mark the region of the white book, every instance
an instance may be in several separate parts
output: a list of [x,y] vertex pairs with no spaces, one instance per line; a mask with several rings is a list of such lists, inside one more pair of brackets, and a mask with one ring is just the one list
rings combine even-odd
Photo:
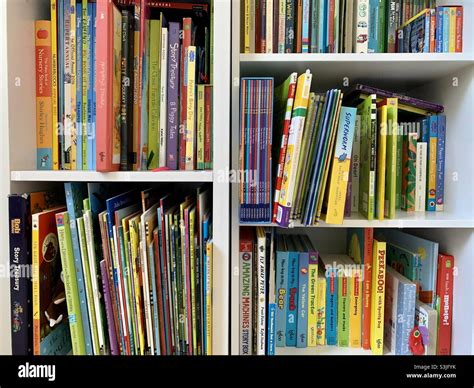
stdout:
[[257,299],[258,303],[257,310],[257,344],[256,355],[265,355],[266,321],[266,242],[265,229],[262,227],[257,227],[256,233],[257,235]]
[[256,37],[255,23],[256,5],[256,0],[248,0],[250,3],[250,24],[249,28],[250,32],[249,34],[250,38],[250,53],[255,53],[255,35]]
[[278,17],[279,22],[278,27],[279,25],[278,36],[278,53],[284,53],[285,51],[285,31],[286,9],[286,0],[279,0],[279,4]]
[[423,142],[417,142],[416,168],[416,175],[415,198],[415,211],[420,212],[425,212],[426,186],[427,150],[427,143]]
[[354,0],[354,6],[353,45],[353,53],[368,53],[368,35],[369,31],[368,27],[369,19],[369,0]]
[[162,28],[161,45],[161,52],[160,56],[161,62],[161,78],[160,101],[160,120],[159,143],[159,167],[166,167],[167,163],[167,140],[168,110],[168,69],[168,28]]
[[273,53],[273,0],[266,0],[266,53]]
[[346,1],[346,7],[344,25],[345,23],[344,30],[344,51],[342,52],[348,53],[352,53],[353,46],[352,41],[353,43],[353,18],[352,16],[354,12],[354,2],[351,0]]
[[361,116],[357,115],[356,117],[354,133],[353,148],[353,153],[351,163],[352,163],[351,174],[351,212],[357,213],[359,210],[359,190],[360,168],[360,159],[361,155],[360,150],[360,142],[361,120]]

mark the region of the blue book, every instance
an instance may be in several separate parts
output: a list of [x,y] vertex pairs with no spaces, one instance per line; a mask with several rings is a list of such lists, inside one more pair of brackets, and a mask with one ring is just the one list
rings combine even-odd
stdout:
[[429,142],[429,122],[428,118],[425,118],[421,120],[421,133],[419,138],[421,139],[420,141],[428,144]]
[[82,263],[76,219],[83,216],[83,200],[88,197],[87,185],[82,183],[65,183],[65,190],[67,209],[70,219],[71,241],[72,241],[74,261],[76,273],[78,291],[80,300],[81,314],[83,321],[84,337],[87,355],[93,355],[91,332],[87,300]]
[[70,335],[70,331],[69,324],[65,321],[63,321],[41,341],[40,346],[40,352],[41,356],[62,356],[70,354],[72,351],[72,345]]
[[299,348],[307,348],[308,319],[308,277],[309,255],[308,249],[301,240],[301,236],[295,236],[294,240],[296,244],[299,255],[299,288],[297,329],[297,341],[296,346]]
[[92,106],[91,126],[91,148],[88,143],[88,151],[90,147],[91,149],[91,162],[92,164],[90,170],[95,171],[96,169],[96,107],[97,103],[96,98],[97,94],[95,88],[95,82],[96,76],[95,72],[96,54],[96,41],[97,37],[96,30],[96,24],[97,8],[96,3],[92,3],[92,14],[91,25],[92,29],[91,38],[91,70],[90,77],[91,81],[90,85],[91,89],[92,101],[91,108]]
[[276,303],[269,303],[268,306],[268,321],[267,330],[268,334],[267,345],[267,355],[275,355],[276,337],[275,339],[276,327]]
[[312,0],[302,0],[302,53],[309,53],[310,43],[310,1]]
[[449,40],[450,22],[449,7],[443,7],[443,31],[442,35],[443,45],[443,53],[448,53],[449,51]]
[[65,159],[64,140],[64,39],[60,38],[64,36],[65,0],[58,0],[57,5],[58,35],[57,43],[58,57],[58,87],[57,85],[58,93],[58,115],[59,127],[58,132],[59,146],[60,168],[64,168]]
[[296,251],[296,247],[291,236],[287,237],[287,243],[289,259],[288,283],[287,306],[286,338],[286,346],[296,346],[297,342],[298,295],[298,283],[299,279],[298,275],[299,267],[299,252]]
[[438,121],[438,118],[435,114],[428,117],[428,128],[429,134],[427,158],[427,168],[426,191],[426,211],[436,211],[436,183],[432,187],[430,184],[430,177],[435,177],[436,182],[437,171],[436,163],[434,166],[430,161],[433,153],[437,154]]
[[328,0],[319,0],[319,9],[318,16],[319,14],[318,36],[318,52],[320,53],[324,53],[325,51],[325,45],[326,19],[325,14],[326,16],[326,6]]
[[338,298],[338,282],[337,269],[333,265],[333,261],[330,255],[322,255],[321,258],[326,274],[326,345],[337,345],[337,338]]
[[379,10],[379,0],[369,0],[369,25],[368,48],[368,53],[378,53],[378,32],[379,26],[378,28]]
[[444,29],[443,22],[444,21],[443,14],[443,7],[437,7],[436,10],[436,33],[435,31],[436,37],[435,36],[436,46],[436,52],[438,53],[442,53],[443,51],[443,33]]
[[83,127],[82,91],[83,81],[83,29],[82,8],[82,4],[78,2],[76,6],[76,121],[77,141],[76,170],[82,170],[83,158],[82,139],[84,130]]
[[276,347],[284,347],[286,344],[286,333],[287,301],[287,293],[289,262],[289,253],[286,246],[286,236],[282,235],[278,237],[276,255],[276,297],[277,301],[276,318]]
[[444,211],[444,191],[445,169],[445,148],[446,126],[446,117],[443,113],[438,116],[438,131],[437,154],[437,168],[436,191],[436,211]]

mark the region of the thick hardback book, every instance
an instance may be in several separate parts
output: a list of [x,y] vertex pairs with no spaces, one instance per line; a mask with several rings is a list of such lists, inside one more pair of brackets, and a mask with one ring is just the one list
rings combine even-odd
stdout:
[[372,270],[372,292],[371,315],[370,340],[370,348],[375,355],[383,355],[384,347],[384,321],[386,274],[386,243],[381,241],[374,240]]
[[240,341],[240,355],[252,355],[252,285],[253,239],[252,228],[243,228],[240,233],[240,266],[239,270],[240,276]]
[[438,301],[439,321],[437,347],[437,355],[451,355],[452,321],[453,298],[454,268],[454,257],[450,255],[440,254],[438,256],[438,268],[437,287],[436,292]]

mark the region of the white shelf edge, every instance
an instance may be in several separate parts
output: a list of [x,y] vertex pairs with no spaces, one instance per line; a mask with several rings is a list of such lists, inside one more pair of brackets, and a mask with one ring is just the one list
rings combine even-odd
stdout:
[[[345,347],[332,346],[328,345],[323,346],[309,347],[305,348],[285,347],[276,348],[276,355],[297,356],[318,356],[316,355],[325,356],[343,355],[348,356],[352,355],[359,356],[373,356],[372,351],[361,348]],[[384,356],[392,355],[392,353],[384,346]]]
[[467,64],[474,63],[474,53],[463,52],[465,53],[397,53],[365,54],[323,54],[301,53],[271,54],[256,53],[254,54],[240,54],[240,63],[255,62],[403,62],[407,63],[412,62],[464,62]]
[[11,171],[11,181],[18,182],[38,181],[45,182],[62,182],[66,181],[93,182],[213,182],[213,171],[177,171],[147,172],[134,171],[126,172],[115,172],[103,173],[92,171]]

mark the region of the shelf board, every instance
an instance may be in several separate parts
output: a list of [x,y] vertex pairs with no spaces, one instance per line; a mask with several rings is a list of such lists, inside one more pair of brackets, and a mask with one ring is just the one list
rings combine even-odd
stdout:
[[177,171],[147,172],[134,171],[126,172],[117,172],[103,173],[92,171],[11,171],[11,180],[17,182],[27,181],[50,182],[146,182],[213,182],[213,171]]
[[[403,211],[398,211],[395,219],[384,219],[383,221],[375,220],[369,221],[359,214],[353,216],[344,220],[343,225],[337,225],[327,224],[323,221],[314,226],[305,226],[298,222],[291,226],[291,228],[318,228],[322,227],[339,228],[369,227],[380,228],[474,228],[474,217],[469,217],[469,214],[466,214],[462,217],[454,216],[448,212],[425,212],[407,213]],[[241,226],[277,226],[276,224],[268,223],[269,224],[249,223],[240,223]]]
[[281,83],[292,72],[302,73],[309,68],[313,74],[313,83],[318,90],[323,91],[329,88],[357,83],[370,83],[376,81],[378,87],[396,88],[398,92],[403,92],[441,78],[455,75],[463,69],[474,64],[474,53],[443,53],[411,54],[406,54],[240,54],[240,70],[241,76],[274,76],[277,84]]
[[[281,355],[292,356],[303,356],[320,355],[325,356],[342,355],[351,356],[349,355],[364,356],[369,356],[373,354],[370,350],[366,350],[362,348],[341,347],[335,346],[317,346],[315,347],[300,348],[290,347],[286,347],[276,348],[276,354],[280,356]],[[386,348],[384,350],[384,355],[391,355],[390,351]]]

